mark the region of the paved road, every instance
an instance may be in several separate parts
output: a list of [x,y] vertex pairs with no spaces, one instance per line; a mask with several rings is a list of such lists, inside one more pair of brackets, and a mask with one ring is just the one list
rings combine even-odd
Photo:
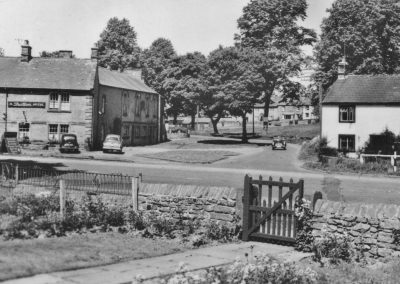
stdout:
[[[255,158],[266,160],[262,153],[253,157],[260,166],[252,168],[243,158],[232,164],[229,160],[210,165],[192,165],[166,162],[150,163],[139,162],[127,163],[111,161],[85,160],[46,158],[34,158],[37,162],[50,163],[60,168],[70,168],[107,173],[119,173],[132,175],[143,174],[144,182],[157,183],[191,184],[204,185],[242,187],[244,174],[255,176],[261,175],[265,177],[271,176],[275,179],[282,177],[286,180],[293,178],[295,182],[302,177],[305,181],[305,195],[311,195],[317,190],[322,191],[325,198],[331,200],[356,201],[372,203],[385,203],[400,204],[400,178],[375,177],[352,175],[336,175],[307,171],[299,168],[295,163],[288,165],[288,169],[272,170],[270,166],[261,167],[262,163]],[[18,159],[29,160],[34,159],[27,157],[18,157]],[[280,153],[285,156],[285,151]]]

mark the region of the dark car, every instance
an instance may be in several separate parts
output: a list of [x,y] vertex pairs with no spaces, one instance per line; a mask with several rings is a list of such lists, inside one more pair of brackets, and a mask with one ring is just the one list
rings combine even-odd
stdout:
[[274,150],[279,149],[286,150],[286,143],[285,138],[278,136],[279,137],[275,137],[273,138],[272,149]]
[[64,134],[61,136],[60,147],[60,151],[61,153],[68,152],[79,152],[79,145],[77,141],[77,136],[74,134]]

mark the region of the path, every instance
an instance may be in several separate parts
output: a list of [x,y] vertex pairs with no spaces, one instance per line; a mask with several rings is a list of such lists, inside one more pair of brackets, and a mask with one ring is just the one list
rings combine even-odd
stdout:
[[131,283],[139,275],[148,283],[153,283],[155,278],[172,274],[176,271],[180,263],[186,263],[188,271],[192,271],[203,270],[212,267],[228,265],[234,262],[236,258],[246,259],[245,254],[248,254],[247,259],[252,260],[255,254],[267,254],[287,262],[298,261],[311,255],[295,251],[293,247],[282,246],[278,245],[254,242],[239,242],[241,243],[227,244],[197,249],[170,255],[131,261],[114,264],[71,271],[55,272],[46,274],[42,274],[31,277],[7,281],[2,284],[103,284],[122,284]]

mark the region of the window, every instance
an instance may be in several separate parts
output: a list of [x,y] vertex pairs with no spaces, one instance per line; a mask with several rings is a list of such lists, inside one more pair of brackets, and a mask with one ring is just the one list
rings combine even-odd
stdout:
[[101,113],[103,114],[105,113],[106,105],[106,97],[104,94],[102,98]]
[[146,104],[145,102],[146,106],[146,117],[149,117],[150,115],[150,98],[147,94],[146,97]]
[[309,118],[309,113],[305,113],[305,117],[308,118]]
[[355,106],[339,106],[339,122],[349,122],[347,123],[355,122]]
[[28,137],[29,139],[29,134],[30,124],[28,123],[21,122],[23,123],[19,123],[19,139],[24,139],[24,137]]
[[304,108],[308,111],[309,110],[309,106],[307,106]]
[[52,93],[51,92],[50,97],[49,109],[58,109],[58,94],[54,93]]
[[135,116],[140,116],[140,100],[141,98],[139,94],[136,94],[135,97]]
[[60,134],[64,134],[69,133],[69,125],[67,125],[61,124],[60,127]]
[[123,138],[129,138],[129,125],[125,125],[123,128]]
[[49,110],[56,111],[70,111],[70,95],[67,93],[50,93],[49,108]]
[[135,135],[134,136],[135,138],[139,138],[140,136],[140,126],[136,126],[138,125],[134,126],[134,131]]
[[147,126],[143,125],[142,124],[141,135],[142,137],[146,137],[147,135]]
[[122,104],[123,112],[123,116],[127,116],[128,115],[127,111],[128,113],[128,94],[127,92],[123,92],[123,106]]
[[284,115],[284,119],[290,119],[293,117],[290,115]]
[[350,152],[354,152],[355,150],[355,135],[339,135],[339,150],[341,151]]
[[68,93],[62,93],[61,95],[61,99],[60,110],[63,111],[70,111],[70,98]]
[[58,133],[58,124],[49,124],[49,126],[48,137],[49,141],[57,141],[59,140]]

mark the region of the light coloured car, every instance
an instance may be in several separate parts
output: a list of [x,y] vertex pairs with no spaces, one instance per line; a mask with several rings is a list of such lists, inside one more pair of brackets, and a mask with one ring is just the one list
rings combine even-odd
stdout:
[[107,135],[103,143],[103,148],[102,148],[104,153],[109,152],[115,152],[122,153],[123,145],[120,135],[112,134],[108,134],[110,135]]

